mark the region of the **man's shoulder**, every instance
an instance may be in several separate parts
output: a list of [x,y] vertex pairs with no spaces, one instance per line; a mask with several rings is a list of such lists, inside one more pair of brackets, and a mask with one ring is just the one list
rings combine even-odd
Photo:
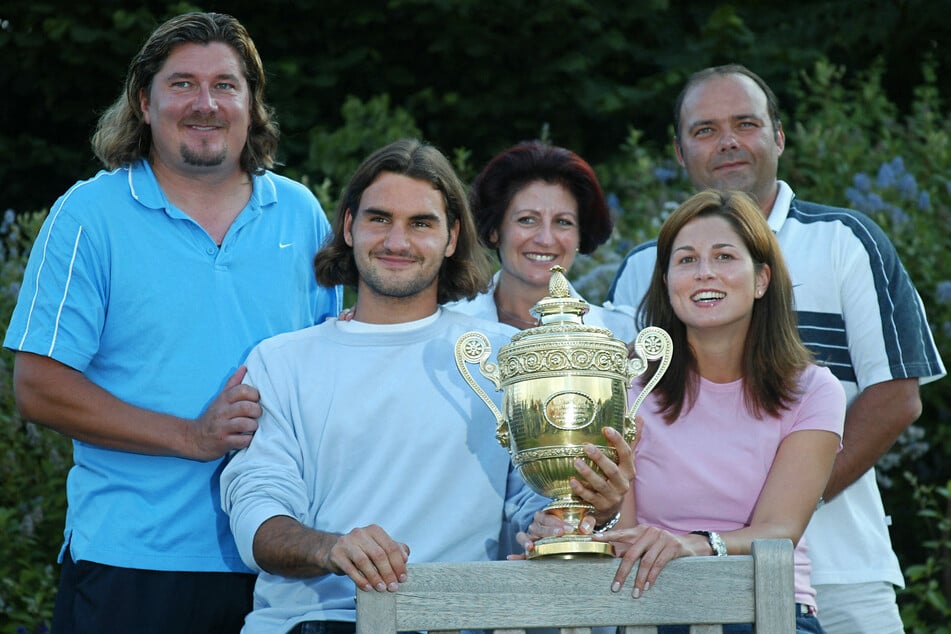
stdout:
[[625,261],[632,259],[649,258],[654,258],[657,250],[657,239],[651,239],[634,246],[624,257]]
[[255,347],[258,354],[262,356],[280,355],[297,350],[302,350],[308,343],[320,340],[323,335],[333,330],[332,319],[319,324],[270,336],[258,343]]
[[790,205],[789,214],[787,220],[805,227],[817,230],[843,228],[852,233],[864,243],[869,241],[880,244],[890,244],[890,240],[884,231],[872,217],[861,211],[849,208],[822,204],[809,201],[794,199]]
[[[64,203],[68,202],[72,204],[88,202],[100,202],[100,197],[105,194],[114,195],[116,190],[130,191],[129,179],[130,167],[125,167],[112,170],[101,170],[94,175],[87,179],[77,181],[65,192],[61,195],[57,203]],[[115,202],[110,199],[110,203]]]
[[123,229],[122,224],[109,222],[109,217],[115,214],[126,216],[128,208],[139,205],[130,186],[129,167],[112,170],[102,170],[88,179],[77,181],[54,202],[49,211],[49,222],[57,221],[61,222],[68,218],[73,222],[88,229],[94,226],[102,225],[108,228]]
[[[657,240],[653,239],[640,243],[629,251],[623,259],[607,292],[603,306],[608,309],[616,310],[623,306],[634,307],[640,302],[641,295],[645,292],[654,268],[657,249]],[[638,285],[644,285],[643,289],[638,292],[633,288]],[[629,313],[631,309],[620,309]]]
[[462,312],[443,306],[441,319],[453,330],[461,332],[471,330],[477,330],[492,338],[502,337],[509,338],[519,332],[516,328],[500,322],[475,315]]
[[303,200],[311,204],[319,204],[315,195],[310,188],[298,181],[288,177],[268,170],[261,174],[254,177],[255,182],[260,188],[260,193],[266,202],[270,194],[276,197],[278,203],[283,204],[289,201]]
[[471,316],[475,316],[487,320],[493,320],[496,315],[496,309],[492,293],[487,291],[478,294],[469,300],[465,297],[443,304],[443,308],[449,310]]
[[618,279],[633,274],[642,276],[652,271],[656,257],[657,251],[657,240],[653,239],[641,243],[630,250],[625,256],[621,263],[615,276],[615,279],[607,297],[612,298],[614,288],[617,284]]
[[794,199],[790,205],[789,216],[805,223],[816,222],[853,222],[865,225],[878,225],[875,221],[864,212],[850,208],[824,204],[804,200]]

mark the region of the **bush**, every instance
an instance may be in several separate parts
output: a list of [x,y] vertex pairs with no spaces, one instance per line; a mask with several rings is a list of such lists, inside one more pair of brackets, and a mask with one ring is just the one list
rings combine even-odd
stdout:
[[[6,537],[0,541],[0,633],[47,632],[58,579],[57,553],[61,544],[65,517],[65,478],[71,463],[71,444],[65,437],[23,420],[16,412],[12,388],[13,353],[5,349],[0,352],[0,444],[5,454],[0,467],[0,533]],[[4,334],[18,293],[29,247],[46,213],[23,214],[18,218],[8,209],[0,223],[0,321]]]

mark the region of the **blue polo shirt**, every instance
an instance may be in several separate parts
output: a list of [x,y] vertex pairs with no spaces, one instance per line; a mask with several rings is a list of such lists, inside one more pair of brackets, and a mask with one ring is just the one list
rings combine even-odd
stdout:
[[[218,246],[201,226],[167,200],[146,161],[74,184],[53,206],[33,246],[16,307],[3,346],[46,356],[76,369],[115,396],[134,405],[187,418],[198,418],[257,343],[272,335],[313,325],[338,314],[342,303],[342,289],[317,287],[312,268],[312,257],[331,230],[316,197],[303,185],[269,172],[253,178],[253,194]],[[74,441],[74,463],[67,481],[68,510],[64,537],[73,558],[116,566],[157,570],[245,571],[220,505],[219,478],[224,459],[208,462],[128,453]]]

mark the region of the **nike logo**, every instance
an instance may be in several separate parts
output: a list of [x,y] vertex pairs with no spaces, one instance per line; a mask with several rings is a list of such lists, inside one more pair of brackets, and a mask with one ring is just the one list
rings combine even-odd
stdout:
[[280,249],[284,249],[289,247],[293,245],[295,243],[291,242],[289,243],[279,242],[279,247]]

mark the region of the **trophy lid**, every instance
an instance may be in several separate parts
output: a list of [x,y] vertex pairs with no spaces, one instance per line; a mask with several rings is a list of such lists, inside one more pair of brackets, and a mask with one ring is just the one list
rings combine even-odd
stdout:
[[504,386],[531,379],[566,376],[595,376],[611,379],[622,379],[627,362],[628,352],[626,343],[614,338],[609,328],[584,324],[582,317],[591,310],[588,302],[571,294],[572,289],[565,275],[565,269],[559,266],[552,266],[549,284],[549,295],[538,301],[529,312],[541,322],[537,326],[520,331],[511,336],[511,341],[500,348],[498,355],[500,385]]
[[580,298],[570,296],[570,286],[563,267],[557,265],[550,268],[552,274],[549,283],[549,296],[545,297],[538,301],[530,311],[533,316],[539,319],[542,325],[561,323],[583,324],[582,316],[588,312],[590,308],[588,302]]

